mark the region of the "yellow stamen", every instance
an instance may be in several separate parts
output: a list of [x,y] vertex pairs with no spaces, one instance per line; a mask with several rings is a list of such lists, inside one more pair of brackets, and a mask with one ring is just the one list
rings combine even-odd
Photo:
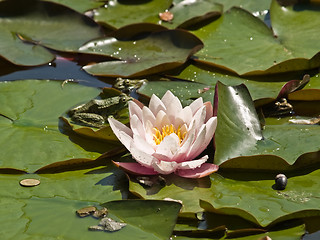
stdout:
[[163,126],[161,130],[160,131],[157,127],[153,128],[153,139],[157,146],[158,145],[159,145],[165,137],[173,133],[175,133],[178,137],[180,142],[178,143],[181,143],[185,137],[186,133],[181,131],[181,127],[179,125],[178,129],[174,129],[176,128],[172,125],[174,124],[169,124],[171,125],[167,125]]

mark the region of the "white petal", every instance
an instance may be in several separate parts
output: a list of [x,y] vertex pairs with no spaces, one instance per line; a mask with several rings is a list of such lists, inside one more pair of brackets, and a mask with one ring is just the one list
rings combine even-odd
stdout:
[[134,135],[133,140],[131,144],[130,149],[135,148],[139,149],[141,151],[146,153],[147,154],[151,155],[155,152],[152,146],[146,141],[141,137],[137,135]]
[[166,136],[158,146],[156,152],[157,154],[161,154],[162,155],[167,156],[167,158],[171,159],[178,150],[180,147],[180,141],[178,137],[175,133],[173,133],[168,136]]
[[202,106],[195,114],[192,120],[194,120],[194,126],[192,126],[196,129],[199,129],[203,124],[204,126],[206,115],[206,107],[204,106]]
[[180,100],[169,91],[167,91],[167,92],[162,99],[163,102],[166,107],[166,112],[171,122],[174,123],[176,118],[177,114],[178,113],[182,110],[182,106]]
[[161,100],[165,106],[169,106],[171,102],[173,99],[173,98],[177,97],[169,90],[167,90],[167,91],[163,96],[161,99]]
[[145,137],[146,133],[145,130],[141,121],[138,117],[137,115],[133,115],[130,120],[130,127],[133,133],[133,136],[138,135],[142,137],[143,139],[147,138]]
[[188,106],[187,106],[181,110],[181,111],[176,114],[178,116],[176,116],[174,124],[176,128],[185,124],[189,125],[192,119],[193,115],[191,108]]
[[216,129],[217,125],[217,117],[211,117],[206,123],[206,133],[205,140],[204,144],[209,144],[211,140],[212,139]]
[[145,136],[145,140],[149,143],[147,144],[154,146],[155,144],[154,140],[153,139],[153,127],[154,127],[152,123],[149,121],[148,121],[144,123]]
[[147,123],[145,122],[150,121],[154,126],[155,120],[155,116],[149,108],[144,106],[142,110],[142,113],[143,123]]
[[160,110],[156,116],[156,119],[154,123],[154,127],[158,128],[160,130],[163,126],[168,125],[172,124],[171,123],[167,115],[164,111]]
[[108,119],[110,126],[114,133],[122,144],[130,151],[130,146],[132,139],[132,134],[133,136],[132,130],[120,122],[113,118],[108,118]]
[[[133,143],[130,149],[132,156],[137,162],[146,167],[152,167],[154,161],[156,161],[156,160],[153,156],[149,154],[144,151],[142,151],[136,147],[134,143]],[[140,146],[140,148],[141,148],[146,145],[142,145],[144,146]]]
[[199,98],[194,101],[189,105],[192,111],[193,115],[197,112],[199,108],[203,106],[203,100],[201,96],[200,98]]
[[177,169],[178,164],[176,162],[160,161],[158,160],[153,162],[152,165],[155,171],[159,172],[161,174],[169,174],[173,172]]
[[177,162],[181,162],[185,161],[188,153],[191,146],[194,141],[195,137],[195,134],[190,134],[184,139],[183,144],[180,145],[180,148],[173,157],[172,160],[173,161]]
[[179,163],[178,168],[179,169],[194,169],[201,166],[204,163],[208,160],[208,156],[206,155],[201,158],[197,160],[186,161],[181,163]]
[[186,159],[188,160],[193,159],[199,155],[199,154],[203,152],[203,150],[208,146],[204,144],[204,142],[206,134],[206,125],[203,125],[200,129],[193,144],[192,145],[189,150]]
[[117,133],[121,131],[126,133],[127,134],[132,137],[132,130],[128,127],[122,123],[115,119],[111,117],[109,118],[108,119],[109,124],[116,136],[117,136]]
[[128,105],[130,116],[131,119],[133,115],[136,115],[142,122],[142,110],[139,106],[138,104],[133,101],[129,101],[129,107]]
[[159,111],[161,110],[166,111],[166,108],[162,101],[161,101],[154,93],[151,97],[149,104],[149,107],[153,114],[156,116]]

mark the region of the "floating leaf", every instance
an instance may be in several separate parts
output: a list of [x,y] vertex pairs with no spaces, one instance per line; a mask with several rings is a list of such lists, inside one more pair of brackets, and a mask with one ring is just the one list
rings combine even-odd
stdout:
[[49,2],[32,0],[27,2],[22,0],[13,0],[11,1],[1,1],[0,4],[0,36],[1,41],[0,48],[0,55],[9,61],[15,64],[25,66],[31,66],[45,64],[53,60],[55,56],[43,47],[61,51],[75,51],[86,42],[92,39],[102,36],[99,26],[88,17],[83,15],[63,6]]
[[111,216],[115,216],[127,224],[127,227],[118,232],[114,233],[113,239],[132,239],[133,236],[138,239],[169,239],[171,235],[179,212],[182,204],[171,201],[154,201],[150,200],[146,201],[142,200],[128,200],[124,201],[118,201],[108,202],[101,205],[109,210]]
[[[253,75],[271,73],[277,73],[302,70],[307,69],[311,69],[319,66],[319,57],[318,53],[320,48],[319,41],[319,25],[315,24],[320,16],[317,11],[311,10],[296,11],[291,7],[282,7],[274,0],[271,9],[271,16],[275,12],[272,23],[275,27],[274,29],[276,36],[260,19],[256,18],[242,9],[233,7],[217,20],[193,32],[197,36],[203,40],[205,47],[197,55],[200,61],[207,64],[225,69],[243,75]],[[280,30],[285,28],[280,28],[278,33],[277,27],[283,25],[284,21],[291,31]],[[304,22],[304,25],[296,24],[297,21]],[[307,36],[310,41],[301,41]],[[290,39],[296,39],[295,41]]]
[[142,22],[153,23],[157,23],[159,20],[158,14],[164,11],[170,7],[172,0],[164,0],[142,1],[134,1],[136,2],[128,1],[113,0],[108,2],[107,7],[99,8],[94,11],[94,19],[98,22],[109,27],[119,28],[130,24]]
[[84,0],[80,1],[74,0],[49,0],[49,1],[61,4],[69,7],[79,12],[83,13],[90,10],[101,7],[105,4],[103,1]]
[[174,95],[178,96],[183,106],[190,105],[191,102],[200,97],[203,97],[203,100],[212,102],[214,93],[211,89],[207,91],[208,85],[203,84],[199,83],[182,82],[174,81],[150,81],[142,86],[138,91],[139,95],[140,94],[146,95],[150,97],[154,94],[161,98],[165,94],[167,90],[170,90]]
[[[2,94],[0,96],[0,124],[1,134],[0,139],[2,146],[0,155],[5,156],[1,162],[1,168],[14,168],[21,169],[32,172],[41,167],[50,163],[75,158],[85,158],[94,159],[101,155],[98,151],[103,153],[109,149],[108,145],[100,146],[98,145],[90,151],[88,151],[78,145],[70,141],[68,137],[60,132],[58,126],[59,120],[59,116],[69,108],[79,102],[91,99],[99,93],[99,89],[72,84],[68,84],[62,88],[60,83],[54,81],[24,80],[23,81],[7,82],[0,83],[0,90]],[[88,148],[90,143],[86,143]]]
[[90,74],[98,76],[109,76],[134,77],[149,74],[153,74],[172,69],[181,65],[186,61],[188,57],[200,49],[203,45],[200,39],[185,31],[179,30],[166,30],[152,33],[146,37],[138,40],[134,40],[130,41],[126,40],[118,40],[115,38],[108,38],[91,41],[80,48],[80,52],[104,55],[118,58],[122,61],[114,61],[102,62],[85,66],[83,69]]
[[191,26],[202,22],[206,20],[211,19],[214,17],[220,17],[222,10],[222,5],[216,3],[208,0],[192,1],[186,0],[180,2],[176,4],[170,9],[170,13],[172,14],[172,18],[169,22],[161,18],[163,21],[161,24],[169,28],[187,28]]
[[267,119],[265,128],[262,131],[258,117],[256,114],[250,95],[244,86],[227,87],[218,82],[218,125],[215,134],[215,143],[216,149],[214,162],[222,168],[246,169],[265,170],[286,170],[304,167],[314,164],[317,160],[316,155],[320,149],[317,140],[320,129],[319,125],[307,125],[309,126],[282,124],[277,123],[269,124],[273,121]]
[[[236,180],[225,178],[217,174],[210,175],[210,179],[202,179],[202,183],[195,184],[194,182],[184,180],[180,180],[176,177],[167,179],[167,185],[163,187],[156,186],[145,188],[134,181],[130,181],[129,190],[138,196],[147,199],[160,199],[171,198],[175,200],[181,200],[183,205],[182,212],[196,212],[201,211],[199,205],[208,211],[220,214],[235,215],[245,219],[255,224],[265,227],[269,227],[286,220],[320,215],[318,187],[320,175],[320,171],[318,170],[307,175],[292,177],[288,178],[288,184],[285,190],[279,191],[273,189],[274,180],[261,180],[263,174],[247,173],[243,174]],[[267,179],[272,179],[272,176],[266,176]]]

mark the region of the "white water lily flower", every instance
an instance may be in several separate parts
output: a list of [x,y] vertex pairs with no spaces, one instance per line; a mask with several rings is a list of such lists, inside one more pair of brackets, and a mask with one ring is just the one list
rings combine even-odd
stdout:
[[208,146],[214,134],[217,124],[217,118],[213,116],[213,108],[210,102],[203,103],[202,98],[199,98],[183,109],[180,100],[169,91],[167,91],[161,100],[155,95],[152,95],[148,108],[136,100],[129,102],[130,122],[130,128],[121,123],[113,118],[108,119],[110,126],[115,134],[121,142],[131,153],[136,162],[116,162],[116,165],[133,174],[144,175],[169,174],[174,173],[182,177],[193,178],[198,178],[206,176],[218,170],[218,166],[210,163],[206,163],[208,156],[206,155],[198,159],[194,159]]

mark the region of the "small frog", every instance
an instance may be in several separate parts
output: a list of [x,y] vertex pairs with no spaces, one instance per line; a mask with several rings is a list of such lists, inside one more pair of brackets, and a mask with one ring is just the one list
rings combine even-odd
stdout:
[[144,79],[129,79],[117,78],[116,81],[115,85],[114,83],[114,88],[118,89],[124,92],[129,92],[142,86],[148,80]]
[[267,117],[279,117],[293,114],[293,106],[289,103],[288,103],[286,98],[281,98],[271,106],[266,107],[264,110],[264,115]]
[[111,116],[117,116],[118,112],[124,109],[128,106],[128,101],[132,100],[133,98],[123,93],[118,96],[108,98],[104,99],[94,99],[84,104],[78,106],[69,110],[67,113],[71,120],[79,124],[98,128],[103,127],[107,120]]

